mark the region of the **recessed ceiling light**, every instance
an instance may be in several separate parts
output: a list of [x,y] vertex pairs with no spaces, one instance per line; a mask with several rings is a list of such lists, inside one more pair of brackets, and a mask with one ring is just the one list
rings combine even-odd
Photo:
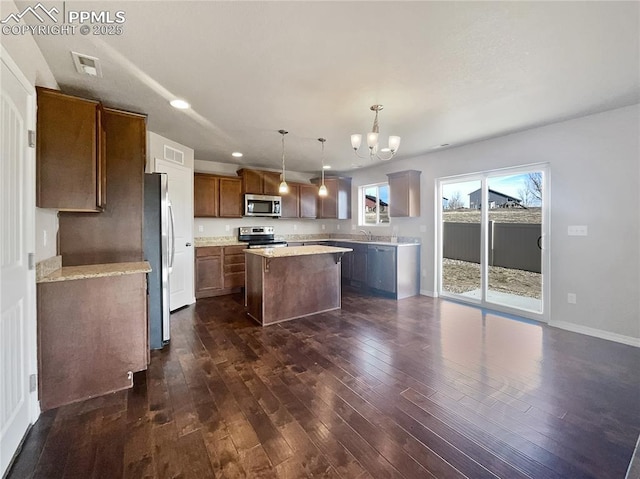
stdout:
[[379,151],[384,152],[389,152],[391,151],[390,148],[386,147],[388,148],[383,148]]
[[323,168],[326,169],[330,169],[332,168],[331,165],[324,165]]
[[232,156],[238,158],[243,157],[243,153],[239,152],[234,152],[233,151]]
[[170,102],[171,106],[178,109],[186,109],[190,108],[190,104],[184,100],[180,99],[175,99]]

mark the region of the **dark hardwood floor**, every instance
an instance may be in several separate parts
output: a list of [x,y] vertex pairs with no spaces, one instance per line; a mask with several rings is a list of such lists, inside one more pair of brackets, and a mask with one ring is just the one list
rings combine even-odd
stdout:
[[28,436],[8,478],[259,478],[341,477],[346,478],[624,478],[640,429],[640,349],[505,317],[455,303],[422,297],[395,301],[345,292],[342,310],[262,328],[245,317],[240,294],[206,299],[173,315],[171,347],[153,354],[148,372],[136,374],[133,389],[63,407],[43,414]]

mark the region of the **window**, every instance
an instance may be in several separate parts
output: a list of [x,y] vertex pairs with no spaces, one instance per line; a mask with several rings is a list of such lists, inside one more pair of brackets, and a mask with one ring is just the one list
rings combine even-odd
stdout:
[[389,224],[389,187],[388,183],[378,183],[380,184],[366,185],[359,188],[359,224],[365,226],[383,224]]

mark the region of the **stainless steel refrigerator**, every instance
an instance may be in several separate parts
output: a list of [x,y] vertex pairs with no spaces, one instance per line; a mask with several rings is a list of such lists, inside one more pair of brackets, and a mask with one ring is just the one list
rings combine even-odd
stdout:
[[168,193],[168,176],[164,173],[145,174],[144,193],[144,259],[150,263],[152,270],[148,276],[148,299],[149,343],[151,349],[160,349],[170,341],[170,296],[169,275],[173,260],[174,250],[173,226],[171,206]]

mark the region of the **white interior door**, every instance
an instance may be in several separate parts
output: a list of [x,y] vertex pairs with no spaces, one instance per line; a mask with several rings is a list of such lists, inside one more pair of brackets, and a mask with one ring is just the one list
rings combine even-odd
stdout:
[[155,158],[154,172],[166,173],[168,177],[168,191],[173,210],[175,234],[175,255],[172,269],[170,275],[170,307],[172,311],[189,304],[195,303],[194,284],[194,256],[193,237],[193,175],[191,169],[161,159]]
[[34,248],[34,201],[33,148],[29,147],[28,130],[33,127],[34,93],[32,88],[26,89],[25,80],[3,50],[0,77],[1,92],[0,109],[0,285],[0,476],[4,473],[35,415],[29,410],[31,402],[29,372],[34,369],[35,341],[35,272],[29,269],[29,253]]

